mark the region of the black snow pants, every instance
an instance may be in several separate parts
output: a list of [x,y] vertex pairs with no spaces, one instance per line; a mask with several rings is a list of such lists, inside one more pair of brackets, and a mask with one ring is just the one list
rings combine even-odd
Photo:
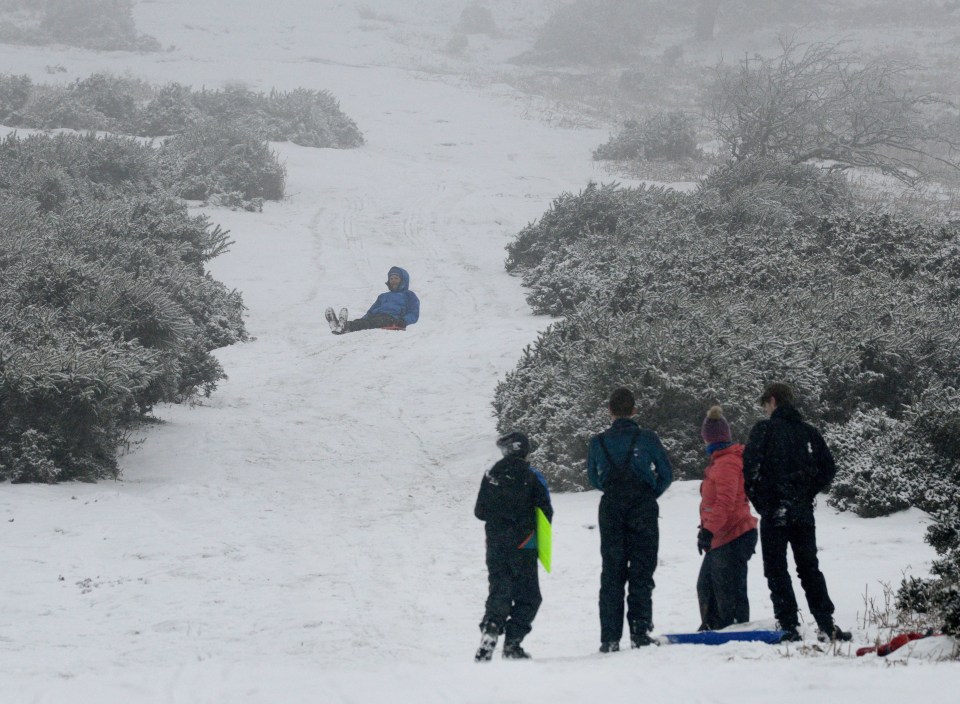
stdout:
[[697,582],[697,592],[701,615],[701,630],[718,630],[735,623],[745,623],[750,620],[749,601],[747,587],[748,561],[755,551],[758,539],[758,531],[754,528],[726,544],[708,551],[704,556]]
[[361,318],[347,321],[343,330],[344,333],[390,326],[397,325],[405,327],[402,320],[386,314],[378,313],[366,318]]
[[819,568],[817,553],[815,525],[790,526],[775,526],[763,517],[760,524],[760,538],[764,572],[770,591],[774,614],[781,628],[798,628],[798,607],[788,569],[787,556],[788,544],[792,549],[796,568],[811,614],[822,629],[830,629],[833,624],[834,605],[829,596],[825,579]]
[[655,586],[653,576],[657,563],[659,538],[658,505],[652,496],[633,501],[617,501],[605,493],[600,501],[599,514],[602,566],[599,604],[601,642],[619,641],[623,632],[625,586],[628,586],[626,614],[631,633],[648,633],[652,628],[652,592]]
[[488,570],[489,588],[481,630],[485,630],[490,626],[495,626],[498,631],[505,634],[506,642],[519,643],[531,630],[533,621],[542,602],[537,569],[537,550],[517,548],[515,544],[507,545],[491,544],[488,540],[486,552],[486,561]]

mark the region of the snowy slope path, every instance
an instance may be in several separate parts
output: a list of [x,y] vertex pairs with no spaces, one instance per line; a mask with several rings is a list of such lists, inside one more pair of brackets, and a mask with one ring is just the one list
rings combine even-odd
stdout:
[[[201,404],[157,409],[163,422],[146,428],[123,461],[123,481],[88,485],[0,487],[4,603],[0,613],[0,701],[269,702],[581,702],[596,694],[596,681],[606,682],[605,702],[634,701],[640,684],[650,699],[702,700],[725,687],[741,704],[768,701],[768,678],[755,676],[755,665],[803,702],[819,681],[834,691],[881,691],[917,696],[944,683],[936,676],[925,686],[916,667],[906,673],[831,658],[791,659],[768,647],[713,652],[697,663],[702,678],[690,678],[691,653],[678,647],[602,660],[595,655],[598,562],[594,494],[556,497],[558,554],[554,573],[542,581],[545,600],[529,646],[539,659],[532,665],[498,662],[485,670],[470,663],[486,588],[481,527],[471,514],[482,471],[496,459],[491,399],[494,387],[548,320],[531,316],[518,281],[503,273],[504,246],[518,229],[541,215],[555,196],[601,178],[589,157],[606,132],[556,129],[525,118],[522,103],[506,89],[477,89],[398,67],[398,55],[415,53],[431,15],[452,25],[458,9],[440,0],[396,2],[394,21],[358,21],[358,8],[331,0],[288,0],[283,3],[159,0],[137,4],[138,26],[178,48],[157,56],[0,47],[0,57],[40,81],[53,61],[69,67],[71,80],[108,67],[154,80],[218,86],[237,79],[256,89],[329,88],[364,132],[368,144],[356,150],[322,150],[275,144],[288,170],[288,197],[256,214],[210,209],[211,220],[229,229],[236,244],[211,266],[214,276],[243,292],[253,341],[217,352],[231,379]],[[897,581],[907,561],[919,569],[931,559],[917,512],[870,522],[824,512],[823,561],[844,626],[854,626],[865,584]],[[697,558],[691,546],[696,518],[696,484],[672,488],[662,507],[662,546],[654,613],[662,629],[694,627]],[[361,314],[384,287],[386,271],[393,264],[407,267],[422,304],[422,320],[405,332],[377,331],[333,337],[322,316],[327,304]],[[770,614],[759,565],[752,565],[750,588],[758,618]],[[656,682],[642,676],[645,663],[659,672]]]
[[[588,152],[600,137],[597,133],[556,131],[520,118],[516,105],[387,67],[360,68],[306,65],[293,81],[285,65],[287,81],[331,89],[363,130],[369,143],[357,150],[317,150],[282,144],[275,146],[288,169],[288,198],[257,215],[214,210],[210,218],[232,230],[233,251],[212,264],[213,275],[244,292],[252,341],[218,353],[231,379],[198,406],[159,409],[164,424],[147,429],[142,444],[124,459],[124,482],[87,486],[15,488],[16,541],[22,548],[31,591],[41,586],[57,609],[37,613],[35,600],[19,598],[5,615],[6,629],[29,620],[37,642],[72,652],[62,673],[69,677],[106,660],[142,665],[210,658],[290,657],[312,665],[343,663],[345,656],[372,662],[445,654],[472,641],[485,586],[480,533],[470,511],[482,471],[495,458],[494,425],[489,406],[494,384],[545,322],[530,317],[517,282],[502,272],[503,247],[512,233],[540,214],[559,191],[580,187],[594,174]],[[358,316],[383,289],[386,271],[394,263],[409,269],[424,315],[409,331],[331,336],[322,315],[325,305],[347,305]],[[49,660],[29,648],[10,654],[20,672],[50,672]],[[56,514],[64,527],[49,535],[34,532],[31,523]],[[64,628],[64,610],[81,610]]]

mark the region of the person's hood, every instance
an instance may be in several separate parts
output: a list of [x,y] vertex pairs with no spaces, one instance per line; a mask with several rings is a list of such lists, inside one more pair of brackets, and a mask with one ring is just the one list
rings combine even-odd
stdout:
[[488,472],[490,476],[496,479],[513,478],[521,477],[529,468],[529,464],[526,459],[513,456],[507,456],[495,463]]
[[403,268],[396,266],[392,266],[388,272],[388,280],[390,275],[395,273],[399,275],[401,279],[401,283],[397,290],[398,291],[407,291],[409,288],[410,278],[408,272]]

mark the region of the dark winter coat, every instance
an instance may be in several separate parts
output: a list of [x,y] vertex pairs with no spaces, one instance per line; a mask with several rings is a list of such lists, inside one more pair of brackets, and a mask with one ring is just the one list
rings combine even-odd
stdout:
[[407,271],[399,267],[393,267],[389,270],[388,275],[395,273],[400,274],[401,282],[396,291],[390,291],[380,294],[374,303],[362,318],[369,318],[378,314],[388,315],[402,321],[404,325],[410,325],[416,323],[419,317],[420,302],[416,294],[409,290],[410,277]]
[[817,494],[827,488],[837,472],[834,458],[818,430],[803,420],[801,414],[791,405],[778,405],[768,420],[758,422],[751,431],[743,456],[745,490],[752,503],[763,519],[776,526],[814,526],[814,501]]
[[486,472],[482,480],[475,507],[475,516],[486,523],[485,529],[488,545],[510,548],[521,548],[526,546],[536,528],[535,507],[539,507],[548,519],[552,521],[553,511],[546,482],[542,475],[525,460],[511,455],[502,459]]
[[700,516],[701,526],[712,533],[711,550],[729,543],[747,532],[757,527],[757,519],[751,514],[748,501],[745,494],[742,468],[744,445],[734,444],[728,447],[714,451],[711,455],[700,488],[701,499],[700,506]]
[[[647,429],[642,429],[631,419],[617,418],[607,430],[590,440],[587,466],[588,478],[593,486],[614,497],[629,501],[646,497],[659,498],[673,481],[672,467],[657,433]],[[627,456],[633,441],[633,449],[630,454],[627,475],[621,474],[618,468],[627,464]],[[606,448],[606,454],[601,445],[601,437]]]

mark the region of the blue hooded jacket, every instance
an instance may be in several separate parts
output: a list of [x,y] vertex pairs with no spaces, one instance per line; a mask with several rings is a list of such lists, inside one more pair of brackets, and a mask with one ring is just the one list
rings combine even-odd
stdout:
[[635,478],[655,497],[662,495],[673,481],[672,467],[661,441],[655,432],[647,429],[642,429],[632,420],[625,418],[617,418],[605,432],[590,440],[587,468],[589,480],[594,487],[603,491],[608,489],[607,482],[612,468],[600,444],[601,436],[614,463],[623,464],[627,462],[627,454],[632,439],[636,434],[636,441],[629,462],[629,469]]
[[392,266],[388,272],[388,279],[391,274],[398,273],[402,281],[396,291],[390,291],[380,294],[374,303],[362,318],[368,318],[376,314],[385,314],[403,321],[405,325],[415,324],[419,317],[420,302],[416,294],[409,290],[409,273],[401,267]]

